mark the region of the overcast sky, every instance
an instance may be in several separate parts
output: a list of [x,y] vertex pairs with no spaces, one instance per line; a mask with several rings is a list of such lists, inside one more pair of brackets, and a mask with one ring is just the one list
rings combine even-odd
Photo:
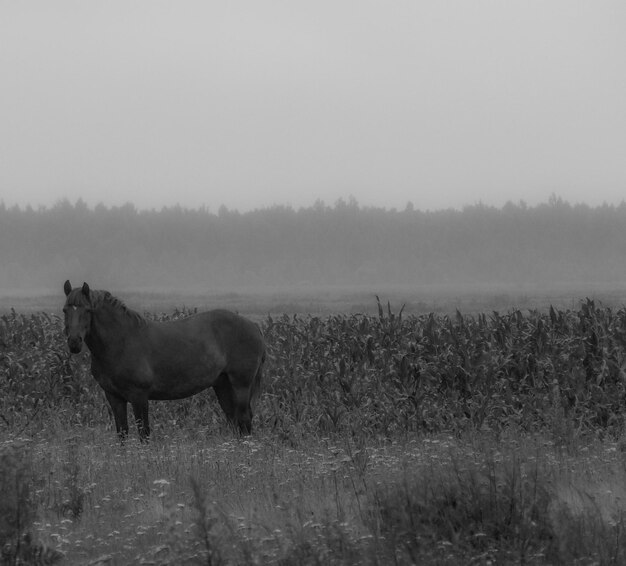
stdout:
[[507,201],[546,202],[552,193],[572,202],[619,203],[626,197],[626,1],[539,0],[379,1],[354,0],[198,2],[126,1],[0,1],[0,199],[7,205],[50,205],[62,198],[115,205],[131,201],[142,209],[176,204],[217,210],[221,204],[243,211],[275,204],[309,206],[319,198],[330,204],[353,195],[360,204],[403,208],[408,200],[421,209],[460,207],[478,202],[500,206]]

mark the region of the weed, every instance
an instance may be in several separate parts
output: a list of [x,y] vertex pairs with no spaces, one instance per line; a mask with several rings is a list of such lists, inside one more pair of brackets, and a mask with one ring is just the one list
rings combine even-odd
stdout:
[[225,563],[217,538],[214,532],[220,518],[217,514],[212,513],[203,494],[198,481],[192,477],[190,480],[193,496],[193,503],[197,513],[196,528],[199,539],[202,543],[203,547],[204,564],[208,566],[220,566]]
[[17,551],[23,536],[31,529],[36,510],[32,497],[33,472],[32,467],[32,456],[27,443],[5,443],[0,448],[0,548],[8,545]]
[[32,532],[36,515],[36,505],[33,494],[33,487],[35,479],[31,450],[27,443],[15,442],[7,442],[0,446],[0,564],[10,566],[21,564],[39,564],[43,565],[54,564],[60,561],[64,555],[55,549],[36,541],[33,537]]

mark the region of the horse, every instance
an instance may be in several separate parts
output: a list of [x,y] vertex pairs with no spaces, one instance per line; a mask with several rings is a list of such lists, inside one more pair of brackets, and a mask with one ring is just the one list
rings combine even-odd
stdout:
[[229,423],[241,434],[248,435],[252,433],[252,408],[259,395],[265,358],[265,345],[260,328],[253,322],[235,313],[221,309],[198,313],[183,319],[161,322],[150,321],[107,291],[91,290],[87,283],[74,289],[68,279],[64,285],[66,300],[63,308],[65,332],[70,352],[77,355],[85,343],[91,354],[91,373],[105,393],[114,417],[117,433],[123,441],[128,435],[127,403],[131,403],[141,442],[148,441],[150,434],[148,400],[170,400],[187,398],[212,386]]

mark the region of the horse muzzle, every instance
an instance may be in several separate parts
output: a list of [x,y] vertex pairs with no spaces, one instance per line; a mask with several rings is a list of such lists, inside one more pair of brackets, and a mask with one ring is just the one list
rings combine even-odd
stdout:
[[72,354],[77,354],[81,352],[83,343],[83,339],[79,336],[77,337],[70,337],[68,340],[68,345],[69,349]]

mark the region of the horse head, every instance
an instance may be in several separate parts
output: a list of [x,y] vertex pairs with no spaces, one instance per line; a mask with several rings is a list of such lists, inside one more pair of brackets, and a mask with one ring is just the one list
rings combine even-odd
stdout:
[[92,307],[89,286],[85,282],[82,287],[73,289],[68,279],[64,285],[64,290],[66,297],[66,301],[63,309],[65,321],[65,333],[68,338],[68,344],[70,352],[76,354],[80,352],[86,336],[91,326]]

